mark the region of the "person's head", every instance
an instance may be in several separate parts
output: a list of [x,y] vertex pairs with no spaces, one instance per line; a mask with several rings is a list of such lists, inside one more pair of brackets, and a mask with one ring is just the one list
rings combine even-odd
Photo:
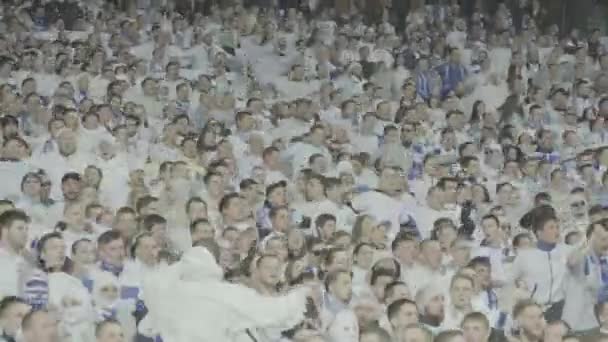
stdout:
[[69,129],[63,129],[59,134],[57,138],[57,143],[59,151],[63,156],[70,156],[76,153],[78,145],[78,141],[76,133]]
[[208,172],[204,178],[204,182],[210,195],[213,197],[217,198],[222,196],[224,192],[224,185],[225,187],[224,180],[222,174],[215,172]]
[[350,272],[343,270],[336,270],[328,274],[325,279],[325,286],[327,291],[340,301],[344,303],[348,303],[351,299],[352,295],[352,277]]
[[491,264],[490,259],[486,257],[479,256],[472,259],[469,263],[469,267],[473,268],[475,272],[476,276],[476,280],[479,285],[482,289],[488,289],[491,285]]
[[61,180],[61,189],[65,200],[69,202],[77,201],[80,197],[82,188],[82,179],[79,173],[72,172],[64,174]]
[[464,310],[470,307],[472,298],[474,293],[475,284],[473,279],[469,277],[462,274],[456,274],[452,279],[450,287],[450,296],[452,305],[456,308],[460,310]]
[[290,209],[286,206],[277,206],[270,209],[269,215],[271,222],[273,231],[283,233],[287,233],[289,229],[290,221],[291,220]]
[[65,265],[66,255],[66,247],[65,242],[61,234],[57,232],[54,232],[43,235],[37,243],[38,254],[40,266],[46,271],[55,270],[53,271],[60,270]]
[[132,246],[132,256],[146,265],[155,265],[159,259],[160,245],[154,237],[153,233],[149,232],[145,232],[140,234],[135,237]]
[[36,200],[40,200],[41,184],[41,179],[38,173],[30,172],[25,175],[22,179],[21,184],[21,192],[29,198]]
[[208,208],[206,202],[199,197],[191,197],[186,203],[185,209],[187,215],[190,222],[193,222],[199,219],[208,219]]
[[[391,342],[392,340],[390,334],[385,330],[379,327],[371,327],[363,329],[360,334],[359,342]],[[432,341],[422,340],[420,341],[411,341],[414,342],[430,342]]]
[[59,342],[59,337],[58,322],[48,311],[42,310],[34,310],[36,311],[31,311],[25,315],[21,324],[22,334],[23,332],[24,342]]
[[123,329],[121,325],[118,321],[110,319],[99,322],[96,326],[95,331],[96,342],[126,342],[125,335]]
[[325,194],[324,177],[321,175],[314,174],[309,177],[306,183],[306,198],[311,201],[318,201],[325,198]]
[[482,228],[485,238],[488,242],[496,243],[502,241],[503,236],[502,232],[500,228],[500,223],[497,217],[493,215],[489,214],[482,217],[481,224]]
[[277,286],[281,280],[281,262],[277,256],[271,255],[261,255],[257,260],[255,266],[255,277],[258,282],[262,285],[268,288],[273,288]]
[[315,226],[322,240],[327,241],[332,238],[332,237],[336,231],[336,217],[331,214],[321,214],[316,218],[315,222]]
[[529,340],[542,340],[546,324],[542,308],[538,304],[531,300],[523,300],[516,303],[513,309],[513,317],[520,329],[520,334],[524,335]]
[[266,199],[268,203],[269,203],[271,207],[280,206],[286,206],[288,202],[287,193],[287,182],[281,181],[276,183],[270,184],[266,189]]
[[0,240],[15,252],[21,252],[26,246],[28,238],[28,228],[30,220],[28,216],[23,211],[12,209],[13,210],[8,210],[0,214]]
[[372,271],[370,279],[371,290],[378,300],[381,301],[385,298],[385,289],[387,285],[395,280],[395,274],[392,270],[382,269],[384,268],[379,268]]
[[331,272],[337,270],[351,270],[352,265],[349,252],[347,250],[339,248],[331,248],[324,257],[323,266],[326,272]]
[[389,305],[394,302],[401,299],[412,299],[412,296],[408,287],[407,284],[401,281],[395,281],[388,284],[385,288],[384,295],[385,293],[384,302],[385,304]]
[[135,210],[129,207],[120,207],[116,213],[112,227],[114,231],[120,233],[125,239],[129,239],[133,237],[137,232],[137,227],[136,214]]
[[71,259],[76,265],[83,266],[89,266],[94,264],[96,260],[96,247],[94,243],[90,239],[83,238],[73,243],[71,247]]
[[608,219],[605,218],[598,221],[592,223],[587,230],[587,238],[589,239],[591,247],[597,255],[604,255],[608,254]]
[[148,215],[155,214],[159,214],[160,211],[159,206],[159,199],[156,197],[147,195],[138,199],[136,203],[136,211],[139,216],[144,217]]
[[368,270],[372,266],[374,254],[375,249],[373,245],[369,243],[360,243],[355,246],[353,253],[353,260],[356,265],[364,270]]
[[559,224],[554,212],[549,211],[539,210],[534,215],[532,219],[532,228],[539,242],[551,244],[555,244],[559,242],[560,236],[560,229]]
[[420,259],[423,264],[433,269],[437,269],[441,266],[442,254],[441,247],[439,241],[433,240],[425,240],[421,242],[420,247],[421,252]]
[[483,313],[477,312],[473,312],[466,315],[463,320],[461,324],[461,328],[463,332],[465,340],[468,342],[487,342],[490,336],[491,330],[488,319]]
[[118,267],[122,266],[124,261],[125,255],[125,247],[123,238],[120,232],[114,230],[110,230],[105,232],[100,235],[97,241],[99,256],[101,260],[111,265],[118,266]]
[[0,328],[3,332],[5,334],[10,337],[15,338],[25,315],[31,310],[31,306],[27,304],[24,300],[14,296],[7,296],[0,300]]
[[418,243],[415,238],[415,237],[409,234],[398,234],[392,243],[392,253],[395,258],[403,265],[411,265],[414,263],[416,254],[418,250]]
[[402,334],[403,342],[433,342],[433,333],[425,326],[421,324],[414,324],[405,328]]
[[243,203],[242,199],[239,194],[235,193],[231,193],[226,195],[220,200],[219,205],[219,210],[225,222],[229,223],[238,222],[243,219],[243,211],[242,209]]
[[410,325],[419,323],[419,316],[418,309],[416,303],[408,299],[399,299],[390,304],[387,309],[388,318],[391,325],[394,331],[400,331]]
[[204,218],[200,218],[192,222],[190,226],[190,231],[193,243],[193,244],[198,241],[209,240],[209,239],[213,240],[215,237],[215,229],[212,224],[208,220]]

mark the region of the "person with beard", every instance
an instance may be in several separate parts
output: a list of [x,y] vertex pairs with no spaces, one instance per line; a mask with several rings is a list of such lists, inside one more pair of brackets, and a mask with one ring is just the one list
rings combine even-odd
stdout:
[[0,341],[5,342],[15,342],[16,340],[19,328],[24,316],[31,310],[31,307],[20,298],[13,296],[5,296],[0,302],[0,330],[2,334],[0,337]]
[[434,333],[437,333],[445,318],[445,291],[438,284],[434,283],[429,286],[423,288],[417,292],[416,298],[416,302],[419,308],[420,314],[420,323],[425,324],[423,325]]
[[135,311],[135,303],[131,301],[125,300],[120,298],[120,285],[117,279],[111,273],[105,272],[97,272],[93,278],[94,286],[91,293],[93,298],[95,321],[102,322],[109,320],[114,320],[121,323],[125,336],[134,336],[136,323],[135,318],[132,313]]

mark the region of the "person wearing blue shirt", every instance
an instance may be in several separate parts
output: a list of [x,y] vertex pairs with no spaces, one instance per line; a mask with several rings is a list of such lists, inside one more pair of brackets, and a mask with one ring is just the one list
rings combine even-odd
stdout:
[[461,92],[461,87],[466,78],[468,73],[461,61],[461,54],[459,48],[451,48],[448,62],[441,65],[436,69],[442,80],[441,96],[446,97],[451,92]]

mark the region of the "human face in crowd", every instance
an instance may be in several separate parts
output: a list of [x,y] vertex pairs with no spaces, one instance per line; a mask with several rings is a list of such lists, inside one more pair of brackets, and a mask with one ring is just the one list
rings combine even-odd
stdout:
[[137,225],[136,218],[135,214],[128,212],[122,213],[117,215],[114,223],[113,228],[121,233],[125,237],[133,237],[137,232]]
[[44,262],[45,267],[48,269],[56,269],[60,268],[64,265],[66,256],[65,252],[66,248],[65,241],[61,238],[50,238],[46,243],[41,253],[41,258]]
[[485,322],[478,320],[469,319],[464,321],[462,325],[462,329],[466,342],[487,342],[490,335],[489,327],[487,326]]
[[450,295],[452,303],[455,307],[461,310],[470,306],[474,290],[474,287],[471,281],[461,278],[457,278],[452,284],[450,291]]
[[81,192],[81,187],[82,185],[80,180],[69,178],[62,182],[61,186],[64,197],[67,201],[76,201],[80,198]]
[[125,248],[124,243],[122,239],[117,239],[112,241],[105,245],[99,247],[99,254],[101,259],[106,262],[112,265],[118,266],[122,266],[124,261],[125,253]]
[[96,342],[124,342],[126,341],[124,332],[120,324],[110,323],[109,324],[105,324],[99,332],[97,337]]
[[543,336],[546,325],[546,321],[543,315],[543,312],[540,307],[536,306],[530,306],[523,310],[523,312],[516,319],[521,331],[520,333],[530,339],[540,340]]
[[288,231],[291,218],[288,209],[280,209],[282,210],[278,210],[275,216],[271,218],[272,225],[273,231],[278,232],[285,233]]
[[402,305],[396,317],[391,321],[391,325],[399,331],[400,330],[405,328],[410,325],[419,323],[419,315],[416,305],[406,304]]
[[537,233],[538,240],[551,244],[555,244],[559,242],[560,238],[560,230],[559,225],[557,221],[552,219],[545,223]]
[[337,276],[335,281],[330,285],[329,289],[330,293],[336,297],[336,298],[344,303],[348,303],[352,296],[352,279],[348,273],[342,272]]
[[156,239],[152,236],[145,236],[139,239],[135,253],[136,258],[142,262],[147,265],[154,265],[158,262],[158,258],[160,250],[159,244],[158,244]]
[[275,257],[265,257],[256,269],[257,278],[260,283],[266,287],[275,287],[281,280],[281,263],[279,259]]
[[96,255],[97,251],[95,245],[90,241],[82,241],[77,243],[77,247],[72,255],[72,261],[79,265],[86,266],[90,266],[94,264],[96,260]]

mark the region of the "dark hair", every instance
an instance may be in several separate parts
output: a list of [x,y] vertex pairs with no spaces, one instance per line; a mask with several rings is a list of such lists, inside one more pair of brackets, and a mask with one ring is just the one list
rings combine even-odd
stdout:
[[201,203],[205,205],[206,208],[207,206],[207,204],[202,198],[198,197],[191,197],[186,203],[185,209],[188,214],[190,213],[191,208],[190,208],[193,203]]
[[381,342],[388,342],[392,341],[390,334],[385,330],[382,328],[378,326],[369,326],[371,327],[367,327],[361,331],[360,335],[369,334],[373,334],[379,338]]
[[477,256],[470,260],[469,264],[467,265],[470,267],[483,266],[487,267],[491,269],[491,263],[489,257],[479,256]]
[[136,212],[138,215],[141,214],[141,210],[145,207],[149,205],[154,202],[158,202],[159,200],[158,198],[150,195],[145,195],[137,200],[136,205]]
[[395,315],[398,315],[400,310],[403,306],[410,305],[414,306],[418,310],[416,302],[405,298],[403,299],[399,299],[388,305],[387,311],[387,315],[390,321]]
[[396,287],[401,285],[407,287],[407,285],[405,282],[398,280],[396,280],[386,285],[384,290],[385,298],[384,297],[385,301],[388,296],[388,294],[393,292]]
[[71,249],[72,254],[75,254],[77,250],[79,245],[82,243],[87,242],[92,243],[92,240],[86,238],[82,238],[76,241],[72,244]]
[[70,172],[65,174],[64,174],[61,180],[61,184],[63,184],[69,180],[73,180],[78,182],[82,181],[80,180],[82,179],[80,174],[75,172]]
[[12,209],[6,211],[0,215],[0,238],[2,238],[2,232],[5,228],[9,228],[15,221],[22,221],[27,223],[31,221],[30,220],[26,213],[20,210],[16,209]]
[[117,231],[113,230],[110,230],[103,233],[98,237],[97,242],[98,246],[101,247],[106,245],[112,242],[117,240],[122,239],[122,238],[121,234]]
[[166,224],[167,220],[163,217],[159,215],[155,214],[151,214],[146,216],[145,216],[141,222],[143,230],[150,232],[152,228],[156,225],[162,224]]
[[222,197],[222,199],[220,200],[218,208],[220,213],[224,213],[223,212],[230,204],[230,203],[233,199],[240,198],[239,194],[237,193],[229,193]]
[[196,229],[197,225],[201,224],[205,224],[210,225],[210,221],[208,219],[200,218],[202,219],[197,219],[190,224],[190,233],[192,234]]
[[379,269],[372,270],[372,273],[370,279],[370,285],[375,285],[380,277],[386,276],[391,277],[394,281],[396,278],[394,272],[391,270],[386,269],[382,268],[377,268]]
[[336,281],[341,274],[345,274],[349,276],[352,280],[352,275],[349,271],[343,270],[334,270],[336,271],[329,272],[326,276],[324,282],[324,286],[327,291],[329,291],[329,287]]

